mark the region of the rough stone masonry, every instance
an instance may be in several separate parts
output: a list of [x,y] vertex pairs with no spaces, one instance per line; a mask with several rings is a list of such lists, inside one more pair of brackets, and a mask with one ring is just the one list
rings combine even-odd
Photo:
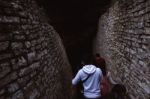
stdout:
[[108,10],[104,15],[102,15],[99,21],[99,27],[97,35],[95,42],[96,42],[95,47],[95,52],[98,52],[106,59],[107,63],[107,68],[111,71],[113,79],[118,82],[121,83],[125,84],[132,99],[149,99],[150,97],[150,0],[116,0],[116,1]]
[[59,36],[52,26],[47,23],[47,19],[44,14],[42,9],[40,9],[34,0],[0,0],[0,99],[69,99],[70,95],[69,94],[70,90],[71,74],[70,68],[61,40]]

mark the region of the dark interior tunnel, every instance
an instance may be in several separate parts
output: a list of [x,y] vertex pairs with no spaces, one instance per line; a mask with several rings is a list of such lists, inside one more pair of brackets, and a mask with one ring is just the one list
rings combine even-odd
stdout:
[[97,29],[98,19],[106,10],[110,5],[111,1],[112,0],[38,0],[39,5],[43,8],[44,8],[47,14],[50,19],[50,24],[52,24],[63,40],[64,45],[71,64],[73,68],[73,72],[75,72],[76,68],[80,63],[83,55],[88,54],[92,54],[92,47],[93,39],[96,33]]

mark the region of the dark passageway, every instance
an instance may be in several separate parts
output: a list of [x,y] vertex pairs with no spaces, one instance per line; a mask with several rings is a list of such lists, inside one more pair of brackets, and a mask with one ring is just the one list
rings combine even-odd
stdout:
[[[80,64],[81,58],[83,55],[84,54],[91,54],[92,52],[92,50],[93,36],[94,38],[97,30],[98,19],[100,15],[104,13],[109,6],[110,2],[110,0],[43,0],[38,0],[40,5],[45,8],[48,15],[51,20],[50,19],[50,24],[52,24],[56,30],[60,35],[63,40],[71,65],[74,67]],[[75,68],[72,69],[75,70]]]
[[124,84],[127,89],[127,94],[129,94],[132,99],[149,99],[150,93],[150,42],[150,0],[0,0],[0,99],[71,99],[73,96],[72,83],[73,74],[77,72],[77,69],[84,55],[88,56],[99,52],[106,62],[106,67],[112,79],[113,80],[118,83]]

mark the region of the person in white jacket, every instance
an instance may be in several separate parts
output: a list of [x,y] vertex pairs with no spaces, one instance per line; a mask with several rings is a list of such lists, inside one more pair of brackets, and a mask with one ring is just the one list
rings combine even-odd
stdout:
[[[103,75],[102,77],[102,73],[101,69],[96,67],[95,65],[90,64],[88,65],[84,65],[83,68],[80,69],[73,80],[72,79],[72,83],[73,85],[77,85],[79,81],[84,81],[83,83],[83,87],[84,89],[83,94],[85,98],[86,99],[100,99],[101,95],[101,92],[100,85]],[[86,80],[86,81],[83,80],[87,79]]]

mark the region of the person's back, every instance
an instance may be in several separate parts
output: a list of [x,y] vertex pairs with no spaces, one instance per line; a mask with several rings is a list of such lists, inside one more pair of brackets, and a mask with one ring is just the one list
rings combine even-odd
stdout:
[[84,80],[89,76],[89,77],[83,84],[84,90],[84,94],[85,98],[96,98],[94,99],[101,97],[100,90],[101,92],[100,87],[100,82],[102,78],[102,73],[101,69],[97,68],[95,67],[97,66],[91,65],[86,65],[81,69],[80,69],[76,76],[72,81],[72,84],[75,85],[81,80],[83,81]]
[[103,97],[107,95],[109,92],[109,86],[110,88],[109,83],[106,77],[107,76],[103,76],[103,79],[101,85],[101,93]]
[[95,60],[94,59],[94,64],[99,67],[102,71],[103,74],[106,70],[106,64],[105,59],[100,56],[100,54],[96,53]]

